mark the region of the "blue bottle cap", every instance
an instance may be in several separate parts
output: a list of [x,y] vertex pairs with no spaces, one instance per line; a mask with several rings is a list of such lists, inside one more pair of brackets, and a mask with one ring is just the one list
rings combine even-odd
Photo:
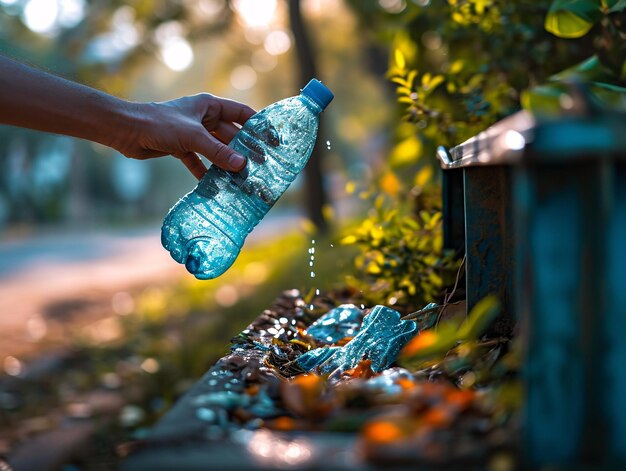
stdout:
[[301,91],[302,94],[305,95],[314,101],[324,110],[332,100],[334,97],[333,93],[320,81],[316,79],[311,79],[310,81]]

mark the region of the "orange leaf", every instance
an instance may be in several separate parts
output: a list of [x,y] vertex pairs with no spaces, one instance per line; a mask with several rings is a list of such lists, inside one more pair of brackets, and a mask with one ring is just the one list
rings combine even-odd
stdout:
[[437,342],[438,334],[431,330],[427,330],[422,332],[411,340],[403,349],[400,356],[407,357],[411,356],[422,350],[431,346]]
[[295,423],[294,419],[286,416],[282,416],[275,419],[271,424],[273,429],[277,430],[286,431],[292,431],[295,427]]
[[376,443],[390,443],[401,439],[403,436],[402,430],[395,423],[386,421],[375,421],[377,422],[372,422],[366,425],[363,430],[363,435],[366,440]]
[[462,411],[468,409],[471,405],[475,397],[475,393],[470,390],[451,390],[445,393],[445,398],[448,403],[456,406]]
[[367,359],[359,362],[359,364],[354,368],[347,370],[344,374],[349,376],[353,378],[368,378],[372,377],[374,373],[371,369],[371,360]]
[[380,184],[383,191],[389,195],[394,196],[398,194],[401,189],[401,184],[399,180],[396,175],[388,171],[381,179]]
[[455,413],[448,407],[438,405],[426,411],[422,417],[424,423],[432,427],[441,428],[449,427],[453,423],[455,419]]

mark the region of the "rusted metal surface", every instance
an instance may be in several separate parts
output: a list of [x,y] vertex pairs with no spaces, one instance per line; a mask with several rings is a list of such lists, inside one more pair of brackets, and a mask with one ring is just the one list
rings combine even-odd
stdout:
[[512,222],[510,198],[510,168],[505,166],[493,166],[491,167],[469,167],[463,169],[464,174],[466,267],[466,282],[467,308],[468,312],[482,299],[491,294],[497,294],[502,304],[502,312],[491,329],[492,336],[505,336],[511,334],[514,323],[512,319],[513,304],[512,295]]

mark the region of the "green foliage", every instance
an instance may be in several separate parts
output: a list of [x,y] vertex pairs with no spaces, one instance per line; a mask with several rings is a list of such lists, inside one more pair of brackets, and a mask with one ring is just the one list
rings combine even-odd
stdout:
[[417,369],[423,367],[425,362],[430,361],[436,358],[442,360],[445,354],[454,347],[460,348],[464,345],[470,345],[478,340],[485,330],[494,320],[500,312],[500,301],[494,296],[488,296],[476,304],[465,320],[459,325],[458,319],[452,319],[441,323],[436,327],[422,332],[405,346],[401,356],[400,364],[406,368]]
[[567,82],[577,81],[586,84],[589,93],[601,106],[626,109],[626,88],[613,84],[618,81],[612,70],[602,64],[596,55],[551,77],[547,83],[525,91],[522,96],[522,106],[536,114],[546,114],[553,115],[562,112],[563,106],[563,98],[567,96]]
[[443,249],[442,226],[441,214],[436,208],[422,209],[414,216],[397,208],[391,209],[384,209],[380,198],[376,209],[355,228],[341,240],[343,244],[355,245],[361,250],[355,259],[356,275],[348,277],[347,283],[361,292],[364,302],[369,305],[381,304],[391,305],[400,310],[412,309],[416,306],[420,307],[428,303],[440,301],[443,296],[443,289],[453,282],[458,269],[458,262],[452,253]]
[[572,80],[588,83],[588,92],[604,106],[623,108],[626,104],[626,89],[618,84],[624,84],[626,63],[626,49],[623,41],[624,23],[626,4],[623,0],[554,0],[546,17],[546,29],[558,37],[567,38],[579,38],[586,35],[595,28],[601,30],[593,38],[594,43],[602,45],[596,54],[586,60],[550,77],[547,84],[525,91],[522,97],[522,103],[525,108],[535,113],[546,114],[558,114],[563,107],[562,97],[566,96],[567,91],[563,82]]
[[[414,131],[422,142],[422,153],[432,155],[436,145],[455,145],[476,134],[495,122],[519,109],[522,96],[526,90],[558,78],[559,72],[595,57],[595,69],[603,71],[602,77],[597,76],[592,80],[619,86],[625,85],[626,51],[623,39],[626,2],[622,0],[567,0],[541,1],[519,0],[449,0],[422,6],[409,2],[402,13],[378,23],[378,28],[389,41],[391,47],[389,77],[396,85],[398,100],[405,120],[416,125]],[[358,2],[350,2],[367,24],[375,24],[376,13],[370,1]],[[574,42],[564,38],[578,38]]]
[[599,0],[555,0],[552,4],[545,20],[545,26],[546,30],[559,37],[566,38],[578,38],[584,36],[602,16],[601,3]]
[[610,15],[623,12],[626,7],[626,1],[622,0],[554,0],[546,17],[545,24],[546,30],[559,37],[566,38],[578,38],[585,35],[601,20],[605,19],[605,26],[609,23],[614,22],[615,18]]

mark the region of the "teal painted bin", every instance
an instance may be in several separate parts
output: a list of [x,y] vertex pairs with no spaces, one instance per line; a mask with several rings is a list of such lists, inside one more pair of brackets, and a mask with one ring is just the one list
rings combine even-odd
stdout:
[[515,319],[525,340],[525,368],[526,399],[522,450],[527,468],[534,469],[626,469],[626,375],[621,370],[626,364],[626,114],[600,110],[578,96],[573,108],[554,119],[537,119],[521,111],[449,151],[440,148],[438,154],[443,172],[445,246],[465,252],[468,310],[486,294],[498,294],[504,306],[503,329]]

